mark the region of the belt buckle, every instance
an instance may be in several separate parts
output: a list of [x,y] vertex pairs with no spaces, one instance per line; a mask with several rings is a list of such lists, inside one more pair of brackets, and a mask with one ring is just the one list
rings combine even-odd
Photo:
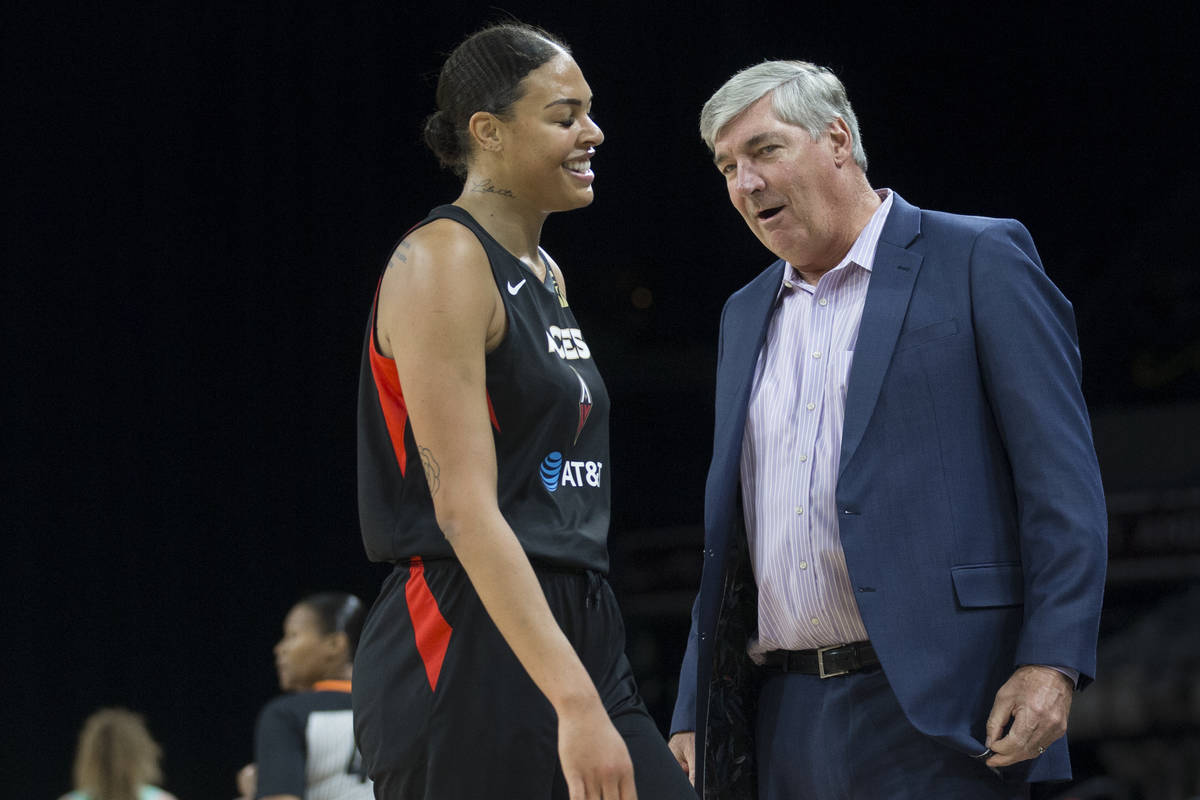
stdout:
[[844,647],[844,643],[820,648],[817,648],[818,670],[819,677],[823,679],[850,674],[850,669],[843,669],[839,671],[827,672],[825,668],[824,658],[824,654],[828,651]]

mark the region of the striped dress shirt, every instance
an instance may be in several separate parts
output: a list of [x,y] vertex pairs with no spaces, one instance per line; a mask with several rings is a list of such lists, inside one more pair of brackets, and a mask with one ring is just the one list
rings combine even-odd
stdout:
[[757,637],[749,643],[749,653],[756,661],[767,651],[808,649],[868,639],[856,604],[840,542],[835,497],[847,383],[879,236],[893,202],[890,190],[880,190],[881,204],[842,261],[810,286],[789,263],[755,370],[740,461],[745,524],[759,595]]

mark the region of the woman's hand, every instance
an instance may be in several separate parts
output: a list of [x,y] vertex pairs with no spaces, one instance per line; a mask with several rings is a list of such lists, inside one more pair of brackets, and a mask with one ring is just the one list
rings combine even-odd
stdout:
[[636,800],[637,796],[634,780],[632,763],[626,746],[597,698],[592,701],[579,710],[573,709],[558,713],[558,750],[571,800]]

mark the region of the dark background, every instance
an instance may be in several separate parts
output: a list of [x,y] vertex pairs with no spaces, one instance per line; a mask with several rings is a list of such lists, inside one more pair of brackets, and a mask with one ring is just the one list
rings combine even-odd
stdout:
[[[397,236],[459,188],[419,143],[441,59],[468,31],[504,16],[496,5],[382,3],[153,3],[138,11],[100,3],[13,3],[2,29],[4,147],[3,370],[9,403],[3,432],[4,638],[10,685],[0,771],[8,797],[53,797],[69,788],[75,733],[95,707],[119,703],[143,712],[165,750],[166,785],[183,799],[232,797],[234,771],[250,757],[254,715],[276,689],[270,650],[290,603],[315,589],[343,588],[371,600],[387,569],[365,561],[357,530],[354,479],[354,403],[362,332],[375,280]],[[1194,261],[1198,63],[1190,40],[1197,12],[1139,4],[1117,12],[1084,5],[1032,10],[969,5],[552,3],[510,2],[502,9],[568,40],[596,95],[595,117],[608,136],[595,161],[597,199],[590,209],[551,218],[543,242],[565,269],[574,307],[613,394],[614,582],[629,614],[632,653],[653,710],[665,722],[696,572],[703,480],[710,444],[716,328],[722,301],[772,260],[730,207],[695,128],[700,105],[735,69],[766,58],[804,58],[832,67],[846,83],[860,120],[874,185],[894,188],[919,207],[1020,218],[1032,232],[1051,276],[1075,303],[1090,401],[1117,535],[1106,637],[1196,583],[1196,432],[1200,425],[1200,283]],[[1163,539],[1138,538],[1145,515],[1181,514]],[[1099,747],[1080,743],[1082,774],[1104,771]],[[634,290],[650,290],[649,308],[634,307]],[[1193,622],[1171,635],[1195,638]]]

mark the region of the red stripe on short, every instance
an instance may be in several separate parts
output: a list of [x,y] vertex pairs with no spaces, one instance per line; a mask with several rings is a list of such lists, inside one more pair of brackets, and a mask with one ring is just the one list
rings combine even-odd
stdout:
[[452,629],[440,612],[435,599],[424,578],[424,568],[420,558],[413,558],[409,566],[409,576],[406,586],[406,598],[410,615],[414,628],[417,648],[424,664],[431,689],[435,690],[447,650]]

